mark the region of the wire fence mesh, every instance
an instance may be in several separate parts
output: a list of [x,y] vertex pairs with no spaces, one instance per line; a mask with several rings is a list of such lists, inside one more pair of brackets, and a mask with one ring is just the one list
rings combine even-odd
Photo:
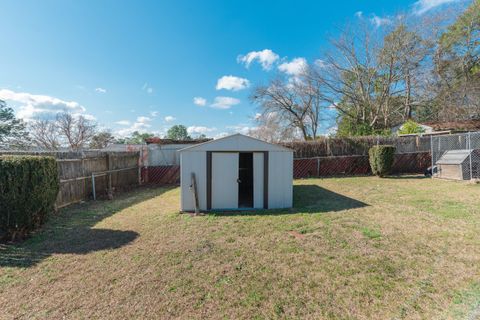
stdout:
[[435,136],[431,136],[432,171],[434,177],[458,180],[480,179],[480,132],[468,132],[470,133],[453,134],[449,135]]

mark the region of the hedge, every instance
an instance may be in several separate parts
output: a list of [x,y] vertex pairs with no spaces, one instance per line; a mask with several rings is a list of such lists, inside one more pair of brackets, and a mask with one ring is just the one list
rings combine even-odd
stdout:
[[391,145],[379,145],[369,148],[369,160],[371,168],[373,174],[381,177],[386,175],[390,173],[393,165],[395,151],[395,147]]
[[59,189],[59,181],[56,161],[53,157],[41,156],[0,156],[0,239],[9,238],[13,240],[23,237],[29,232],[33,230],[45,222],[48,214],[54,209],[54,205]]

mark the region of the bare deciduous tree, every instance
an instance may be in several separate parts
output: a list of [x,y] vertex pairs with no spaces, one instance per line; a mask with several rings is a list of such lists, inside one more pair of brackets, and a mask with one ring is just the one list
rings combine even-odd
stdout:
[[96,124],[82,116],[73,116],[72,114],[64,112],[57,115],[56,120],[56,124],[58,128],[60,134],[65,138],[68,145],[72,150],[77,150],[83,148],[90,142],[91,138],[95,135],[96,131]]
[[77,116],[67,113],[59,113],[55,119],[45,120],[34,120],[29,126],[29,130],[33,143],[39,147],[51,150],[55,150],[61,147],[66,147],[73,150],[78,150],[86,147],[96,133],[96,124],[81,115]]
[[298,129],[291,126],[287,124],[282,122],[282,120],[277,113],[271,113],[263,114],[258,116],[255,120],[257,126],[249,130],[248,135],[259,139],[274,143],[285,141],[292,141],[298,139],[300,135],[299,134]]
[[415,31],[410,29],[404,21],[398,18],[389,27],[374,28],[365,21],[361,21],[359,26],[345,29],[340,37],[331,41],[333,51],[325,55],[322,66],[315,69],[315,77],[322,86],[323,98],[329,101],[339,112],[341,117],[348,117],[350,122],[358,123],[368,127],[372,133],[379,130],[386,130],[412,116],[414,108],[420,101],[420,79],[417,75],[429,51],[429,47]]
[[58,129],[54,121],[44,120],[34,120],[29,126],[29,131],[32,138],[32,142],[37,146],[49,150],[56,150],[61,146],[59,138]]
[[[251,98],[253,102],[259,105],[262,116],[260,119],[264,128],[267,124],[270,126],[279,126],[280,124],[284,126],[283,132],[300,132],[304,140],[315,139],[318,135],[321,114],[325,107],[324,100],[321,93],[321,84],[318,80],[318,78],[311,75],[311,68],[307,66],[301,73],[293,77],[285,79],[279,77],[273,80],[266,86],[259,86],[255,88]],[[272,115],[275,115],[275,122],[272,122]]]

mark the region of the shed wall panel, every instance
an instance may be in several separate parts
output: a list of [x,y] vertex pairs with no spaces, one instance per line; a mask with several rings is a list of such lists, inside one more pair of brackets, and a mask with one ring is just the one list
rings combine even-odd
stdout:
[[279,208],[287,208],[292,207],[293,177],[293,153],[289,152],[269,152],[269,183],[268,196],[269,200],[268,207],[272,209]]
[[206,199],[206,152],[183,152],[180,159],[181,165],[181,175],[180,179],[181,185],[181,207],[182,211],[193,211],[195,206],[193,194],[190,189],[191,179],[191,172],[195,173],[196,178],[197,188],[200,210],[207,210]]

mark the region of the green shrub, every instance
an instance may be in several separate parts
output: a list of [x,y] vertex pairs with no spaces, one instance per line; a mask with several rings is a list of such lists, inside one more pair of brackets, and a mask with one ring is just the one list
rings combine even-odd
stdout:
[[426,131],[425,130],[421,125],[417,123],[412,120],[407,120],[402,126],[398,132],[398,134],[414,134],[423,133]]
[[59,184],[56,160],[52,157],[38,156],[0,156],[0,238],[10,238],[14,240],[25,235],[45,222],[48,213],[53,210],[55,201],[59,190]]
[[395,151],[395,147],[390,145],[379,145],[373,147],[369,149],[369,160],[371,168],[373,174],[381,177],[386,175],[390,172],[393,165]]

